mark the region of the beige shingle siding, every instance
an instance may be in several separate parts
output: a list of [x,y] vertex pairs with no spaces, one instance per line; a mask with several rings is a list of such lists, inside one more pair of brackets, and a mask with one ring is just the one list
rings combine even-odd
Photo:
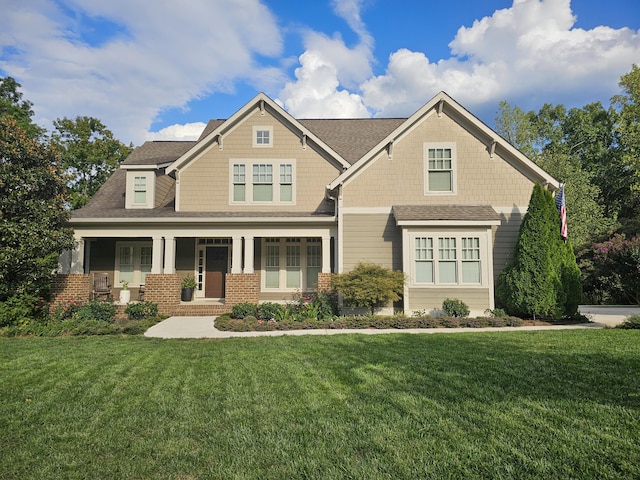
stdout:
[[[322,157],[309,144],[304,150],[300,137],[267,113],[262,117],[257,110],[223,138],[223,147],[221,151],[216,144],[180,174],[180,211],[258,211],[267,209],[271,210],[302,211],[306,212],[333,207],[325,203],[325,185],[331,182],[340,172],[339,168]],[[247,160],[294,160],[296,173],[295,184],[295,204],[263,204],[257,205],[229,204],[230,192],[230,175],[229,171],[230,159]],[[253,148],[253,126],[272,126],[274,147],[269,148]],[[247,168],[247,182],[251,181],[251,170]],[[274,182],[279,175],[279,171],[274,168]]]
[[506,265],[512,261],[521,223],[525,214],[515,213],[511,214],[501,214],[501,225],[493,229],[494,261],[494,280],[496,283],[500,272]]
[[372,262],[396,270],[402,270],[402,244],[401,229],[396,226],[393,216],[389,214],[345,214],[343,226],[343,247],[344,271],[349,271],[359,262]]
[[443,301],[448,298],[457,299],[461,299],[466,303],[470,310],[482,314],[490,305],[489,292],[489,288],[472,288],[457,287],[453,288],[409,288],[410,308],[411,311],[421,310],[423,309],[428,311],[441,309]]
[[[439,118],[434,114],[427,118],[405,137],[395,143],[391,160],[385,151],[381,152],[375,161],[343,187],[344,207],[373,207],[393,205],[440,204],[527,205],[533,186],[532,180],[498,155],[500,148],[491,159],[486,145],[468,130],[445,115]],[[456,143],[456,195],[424,195],[424,142]]]

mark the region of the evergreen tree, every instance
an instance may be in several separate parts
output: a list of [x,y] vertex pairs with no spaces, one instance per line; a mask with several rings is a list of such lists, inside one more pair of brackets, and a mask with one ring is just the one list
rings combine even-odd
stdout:
[[503,270],[499,276],[496,294],[503,307],[512,315],[559,318],[563,316],[575,314],[581,297],[580,275],[570,243],[564,243],[560,236],[559,216],[551,193],[543,188],[540,184],[535,184],[529,204],[528,211],[523,220],[516,245],[514,262]]

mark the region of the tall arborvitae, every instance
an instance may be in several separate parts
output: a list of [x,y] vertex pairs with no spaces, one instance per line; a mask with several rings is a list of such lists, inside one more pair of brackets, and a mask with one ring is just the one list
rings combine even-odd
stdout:
[[525,317],[529,316],[558,318],[563,316],[575,314],[581,297],[580,274],[570,244],[565,244],[560,237],[559,216],[551,193],[543,188],[540,184],[535,184],[527,212],[523,220],[516,245],[514,262],[503,270],[499,276],[496,294],[500,303],[510,314]]

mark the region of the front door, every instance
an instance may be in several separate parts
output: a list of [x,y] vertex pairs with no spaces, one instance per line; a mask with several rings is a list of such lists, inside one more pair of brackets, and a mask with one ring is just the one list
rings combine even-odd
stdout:
[[205,288],[205,298],[223,298],[225,295],[225,276],[227,272],[228,264],[228,247],[224,246],[214,246],[210,247],[206,247],[206,265]]

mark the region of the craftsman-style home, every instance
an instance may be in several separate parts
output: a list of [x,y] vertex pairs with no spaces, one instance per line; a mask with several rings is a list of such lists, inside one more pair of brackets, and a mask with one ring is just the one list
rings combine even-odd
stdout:
[[[407,312],[438,309],[446,298],[458,298],[469,305],[472,315],[494,307],[494,284],[498,274],[511,257],[520,224],[536,181],[556,190],[558,182],[445,93],[438,94],[409,118],[317,120],[295,119],[265,94],[259,94],[227,120],[211,120],[197,141],[150,141],[135,150],[85,207],[73,212],[71,220],[77,244],[54,283],[54,291],[70,293],[86,283],[88,295],[93,273],[106,273],[114,294],[126,281],[136,300],[136,294],[160,304],[162,312],[170,314],[217,314],[240,302],[287,302],[298,291],[329,286],[331,273],[348,271],[361,260],[406,272],[403,300],[394,308]],[[180,279],[194,275],[197,285],[193,302],[180,302]]]

